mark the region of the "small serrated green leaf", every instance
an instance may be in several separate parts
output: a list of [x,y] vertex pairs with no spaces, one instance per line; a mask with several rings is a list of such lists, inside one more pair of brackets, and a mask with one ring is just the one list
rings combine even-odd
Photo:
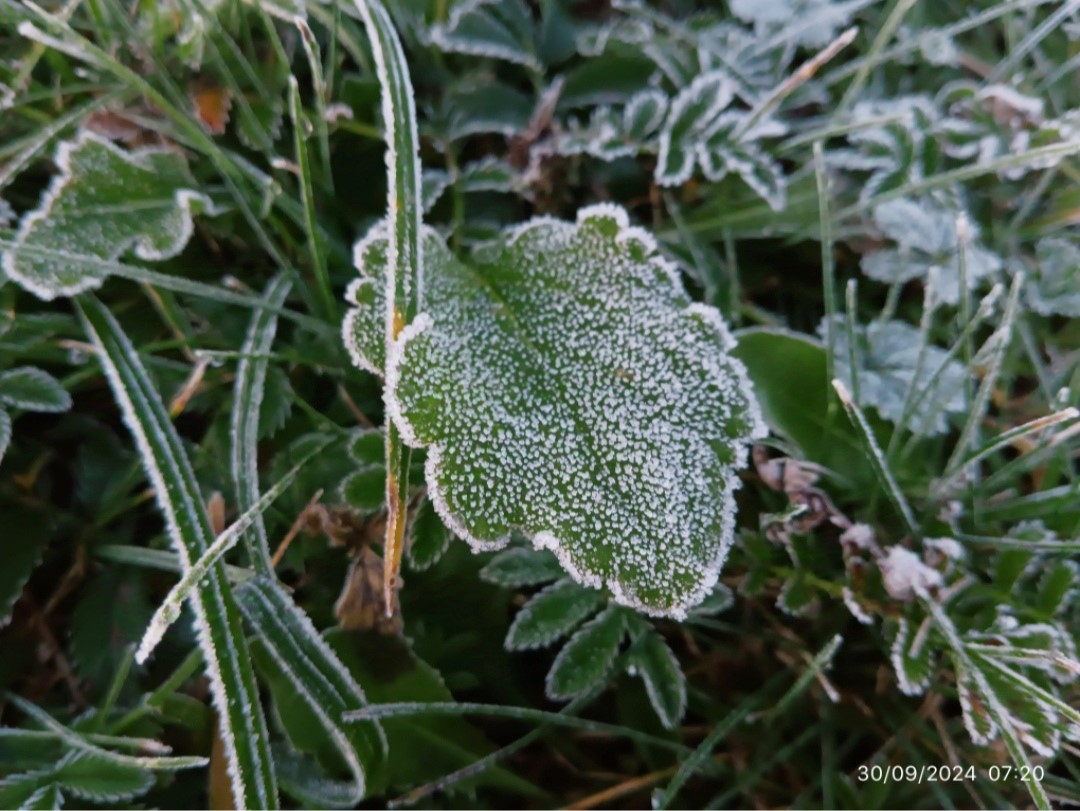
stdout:
[[626,630],[624,610],[617,606],[611,606],[579,629],[563,647],[555,659],[546,677],[546,694],[554,700],[568,700],[584,694],[602,685],[611,672]]
[[31,797],[35,796],[41,789],[50,785],[52,772],[51,768],[7,775],[0,781],[0,808],[10,809],[26,807]]
[[526,547],[514,547],[497,553],[479,572],[481,579],[493,584],[509,588],[518,588],[542,585],[562,577],[563,573],[556,557],[546,550],[537,550]]
[[350,475],[342,482],[341,495],[348,505],[361,512],[372,513],[382,508],[385,502],[386,488],[386,476],[385,471],[381,466],[360,470]]
[[665,641],[657,632],[651,630],[634,643],[627,657],[627,671],[642,678],[651,704],[664,727],[673,730],[682,718],[686,707],[686,679],[678,660]]
[[530,10],[523,0],[463,0],[454,5],[448,20],[433,27],[430,32],[431,41],[444,52],[468,54],[499,59],[524,65],[538,71],[542,68],[537,55],[536,33]]
[[12,508],[0,509],[0,527],[4,528],[0,548],[0,557],[4,561],[0,568],[0,627],[7,623],[13,606],[20,595],[23,587],[40,561],[48,538],[46,518],[44,514],[24,508]]
[[547,646],[570,633],[576,626],[602,606],[604,599],[600,593],[582,587],[570,580],[563,579],[538,593],[516,614],[504,644],[508,650],[525,650]]
[[416,571],[422,571],[429,568],[440,560],[452,540],[452,533],[443,525],[430,502],[424,500],[408,528],[411,540],[407,548],[407,555],[411,568]]
[[56,378],[41,369],[34,367],[21,367],[0,372],[0,404],[29,411],[56,413],[65,411],[71,408],[72,402],[71,397]]
[[183,249],[193,230],[193,214],[211,209],[210,199],[195,190],[182,153],[177,149],[147,148],[129,153],[85,129],[75,140],[61,143],[55,160],[60,170],[38,208],[24,217],[12,248],[3,255],[3,268],[13,280],[46,301],[99,287],[105,276],[86,267],[46,256],[35,247],[71,251],[105,260],[116,260],[131,248],[139,259],[158,260],[175,256]]
[[277,366],[272,366],[267,369],[262,399],[260,403],[259,428],[259,439],[270,438],[283,427],[291,412],[293,400],[293,391],[288,376],[283,369]]
[[111,760],[87,751],[75,751],[65,756],[58,765],[53,775],[56,784],[80,799],[101,803],[108,803],[135,798],[145,793],[153,786],[155,779],[151,771]]

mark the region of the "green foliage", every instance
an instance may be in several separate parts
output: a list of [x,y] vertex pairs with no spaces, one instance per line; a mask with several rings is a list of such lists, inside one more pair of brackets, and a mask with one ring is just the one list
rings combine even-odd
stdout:
[[[223,807],[1057,807],[1080,803],[1078,690],[1080,308],[1078,10],[1055,0],[878,3],[861,0],[612,1],[537,0],[303,0],[34,4],[0,1],[0,807]],[[965,780],[908,780],[949,763]],[[153,657],[135,656],[149,628]]]

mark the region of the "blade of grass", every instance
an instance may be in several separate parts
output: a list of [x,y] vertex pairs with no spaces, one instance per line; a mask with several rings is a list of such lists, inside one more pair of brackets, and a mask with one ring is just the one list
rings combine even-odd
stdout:
[[960,463],[960,459],[974,441],[980,423],[987,411],[1003,365],[1013,334],[1012,329],[1018,310],[1020,292],[1023,284],[1024,273],[1016,273],[1001,324],[990,340],[993,341],[988,367],[972,403],[966,423],[945,467],[946,471],[956,471]]
[[[832,236],[829,189],[829,180],[825,164],[822,143],[818,141],[813,144],[815,176],[818,195],[821,253],[823,273],[823,294],[826,316],[826,388],[834,377],[835,357],[835,341],[836,289],[834,248]],[[831,404],[834,402],[830,396],[827,401]],[[854,364],[851,368],[854,375]]]
[[144,664],[167,630],[180,616],[183,603],[192,597],[200,582],[231,548],[237,544],[246,530],[261,519],[262,515],[271,503],[290,485],[304,465],[325,448],[331,441],[326,437],[317,443],[263,495],[209,545],[199,558],[186,567],[182,576],[159,605],[151,619],[136,652],[136,663]]
[[[277,329],[277,311],[283,306],[291,284],[282,273],[270,281],[262,297],[266,308],[255,311],[244,343],[234,385],[230,423],[231,431],[230,466],[240,511],[246,511],[258,501],[260,494],[257,464],[258,423],[269,362],[269,355]],[[272,572],[268,539],[263,521],[259,518],[242,535],[252,567],[264,575]]]
[[328,320],[336,323],[339,318],[338,308],[334,299],[328,273],[327,265],[318,228],[309,156],[305,139],[305,120],[302,113],[298,83],[294,77],[289,76],[289,109],[293,124],[294,144],[297,165],[299,169],[299,182],[304,210],[309,249],[316,282]]
[[[419,146],[415,104],[408,67],[401,44],[389,15],[379,0],[356,0],[370,39],[382,95],[382,111],[387,143],[389,243],[386,284],[386,333],[387,357],[391,357],[399,334],[417,315],[423,299],[421,224],[422,209]],[[387,614],[392,615],[395,609],[396,585],[401,564],[408,504],[409,451],[389,413],[386,422],[387,519],[384,546],[384,598]]]
[[345,724],[342,720],[347,713],[367,707],[366,697],[351,675],[305,614],[276,580],[268,576],[259,576],[247,582],[236,594],[240,609],[258,638],[258,643],[294,688],[296,697],[307,705],[342,756],[351,774],[351,786],[340,795],[343,807],[354,807],[364,798],[369,775],[383,767],[387,754],[387,740],[378,722],[362,724]]
[[[136,441],[144,467],[154,489],[174,547],[186,571],[211,546],[213,534],[194,472],[163,404],[134,347],[108,309],[92,295],[76,298],[77,311],[93,344],[125,420]],[[277,808],[278,799],[267,731],[251,664],[246,652],[233,592],[220,565],[212,567],[192,597],[197,635],[207,668],[214,704],[218,711],[230,780],[235,801],[243,808]]]
[[914,514],[890,469],[882,451],[867,420],[842,381],[835,379],[833,385],[851,421],[864,440],[869,458],[879,479],[905,522],[909,531],[914,535],[919,535],[918,525]]
[[878,62],[880,55],[907,13],[908,13],[918,0],[896,0],[893,8],[880,26],[869,51],[857,70],[855,75],[836,108],[834,117],[841,117],[849,110],[861,93],[872,69]]
[[[174,771],[202,767],[208,764],[208,759],[204,757],[186,756],[177,757],[165,756],[139,756],[127,755],[106,749],[92,743],[84,736],[57,721],[43,710],[16,694],[8,693],[5,698],[24,713],[39,723],[73,749],[90,752],[117,764],[158,771]],[[110,740],[107,735],[104,740]]]
[[[211,300],[258,310],[269,309],[266,303],[255,296],[228,290],[224,288],[190,279],[186,274],[167,274],[130,264],[48,247],[31,245],[18,245],[12,240],[0,238],[0,250],[10,250],[17,247],[21,253],[34,257],[62,261],[81,266],[89,272],[99,273],[104,276],[113,275],[180,293],[190,294]],[[337,328],[315,318],[283,308],[272,308],[273,312],[311,330],[322,333],[336,332]]]

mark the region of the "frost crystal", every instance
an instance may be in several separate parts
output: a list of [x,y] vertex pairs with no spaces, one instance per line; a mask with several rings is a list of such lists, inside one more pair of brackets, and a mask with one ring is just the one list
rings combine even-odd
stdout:
[[943,585],[943,579],[940,573],[926,565],[916,554],[901,546],[891,546],[885,558],[879,562],[885,589],[895,600],[910,601],[916,596]]
[[609,589],[617,601],[652,614],[681,617],[710,592],[733,539],[738,468],[745,465],[748,443],[766,432],[743,365],[726,354],[734,343],[716,310],[690,301],[670,264],[657,255],[653,237],[629,224],[624,210],[601,204],[581,211],[576,224],[541,217],[510,231],[475,255],[471,268],[456,260],[433,231],[425,232],[426,311],[404,330],[386,359],[381,348],[381,277],[385,272],[385,236],[377,228],[356,249],[362,277],[350,290],[355,308],[346,321],[345,340],[355,361],[366,369],[386,370],[386,404],[407,443],[428,448],[426,473],[430,496],[443,521],[477,550],[504,547],[514,529],[527,534],[537,548],[550,548],[577,582]]
[[77,257],[84,256],[113,261],[132,248],[139,259],[160,260],[174,256],[182,250],[193,230],[192,213],[212,208],[208,198],[192,189],[193,183],[181,153],[152,147],[128,153],[86,130],[76,140],[62,143],[55,158],[60,170],[37,208],[24,218],[11,250],[4,254],[3,267],[8,276],[46,301],[100,287],[105,277],[99,272],[91,272]]

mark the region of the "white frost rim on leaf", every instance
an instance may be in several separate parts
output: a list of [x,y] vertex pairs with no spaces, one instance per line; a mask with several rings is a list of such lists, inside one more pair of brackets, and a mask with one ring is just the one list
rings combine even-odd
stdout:
[[487,41],[461,37],[456,33],[456,29],[466,15],[476,12],[484,6],[496,5],[503,0],[465,0],[455,3],[445,24],[434,25],[430,31],[430,42],[444,52],[465,54],[487,58],[499,59],[522,65],[537,71],[542,70],[542,66],[532,54],[524,50],[517,50]]
[[[31,233],[36,224],[49,218],[53,208],[63,191],[76,179],[71,164],[72,154],[88,143],[97,143],[129,163],[146,169],[145,158],[151,155],[171,152],[165,147],[145,147],[128,153],[102,137],[86,129],[79,131],[74,141],[60,142],[54,159],[59,171],[52,179],[37,208],[24,217],[14,238],[14,246],[2,255],[3,271],[27,290],[47,301],[63,295],[72,295],[101,287],[105,276],[87,275],[75,284],[57,287],[41,284],[38,279],[17,271],[16,256],[21,245]],[[192,189],[178,189],[174,195],[174,201],[183,214],[181,230],[170,249],[155,250],[146,235],[138,235],[118,242],[110,253],[102,258],[107,261],[115,261],[133,246],[136,257],[149,261],[163,260],[176,255],[189,240],[194,230],[193,206],[197,201],[206,212],[215,210],[210,198]]]
[[[692,176],[695,164],[697,143],[693,142],[672,144],[673,128],[690,105],[698,101],[703,88],[715,83],[717,87],[712,98],[698,120],[703,129],[731,102],[735,92],[734,84],[725,71],[712,71],[696,77],[692,83],[679,92],[671,104],[666,123],[660,134],[657,165],[656,182],[663,186],[675,186],[686,182]],[[668,166],[673,148],[683,150],[683,162],[673,170]]]
[[[712,560],[707,561],[700,584],[683,603],[665,610],[646,605],[627,592],[615,578],[605,580],[582,570],[559,537],[546,530],[528,531],[519,527],[536,549],[551,551],[574,581],[591,588],[607,587],[616,602],[651,616],[685,619],[689,609],[703,601],[715,587],[722,567],[734,542],[736,515],[735,493],[742,486],[737,470],[745,467],[750,443],[768,435],[768,430],[745,365],[737,358],[727,354],[726,359],[735,378],[740,392],[748,395],[750,433],[743,439],[733,440],[734,462],[727,467],[723,482],[720,542]],[[511,540],[511,532],[494,539],[481,538],[470,532],[450,508],[439,478],[443,449],[439,442],[426,446],[419,440],[415,428],[408,420],[396,395],[401,376],[401,366],[408,343],[435,324],[429,313],[420,313],[413,322],[404,328],[388,350],[384,391],[384,402],[387,413],[397,427],[404,442],[414,448],[427,448],[425,471],[429,498],[438,515],[453,533],[466,541],[476,553],[503,549]],[[635,241],[641,245],[656,247],[655,239],[643,229],[631,226],[625,209],[613,203],[600,203],[578,210],[576,226],[595,219],[614,219],[619,229],[614,238],[618,242]],[[723,347],[730,351],[737,344],[717,309],[695,302],[683,308],[685,317],[701,318],[716,331]],[[511,246],[530,229],[554,226],[565,233],[575,228],[575,224],[544,215],[510,229],[504,238]],[[686,295],[673,263],[661,256],[647,254],[643,259],[666,274],[679,293]]]

